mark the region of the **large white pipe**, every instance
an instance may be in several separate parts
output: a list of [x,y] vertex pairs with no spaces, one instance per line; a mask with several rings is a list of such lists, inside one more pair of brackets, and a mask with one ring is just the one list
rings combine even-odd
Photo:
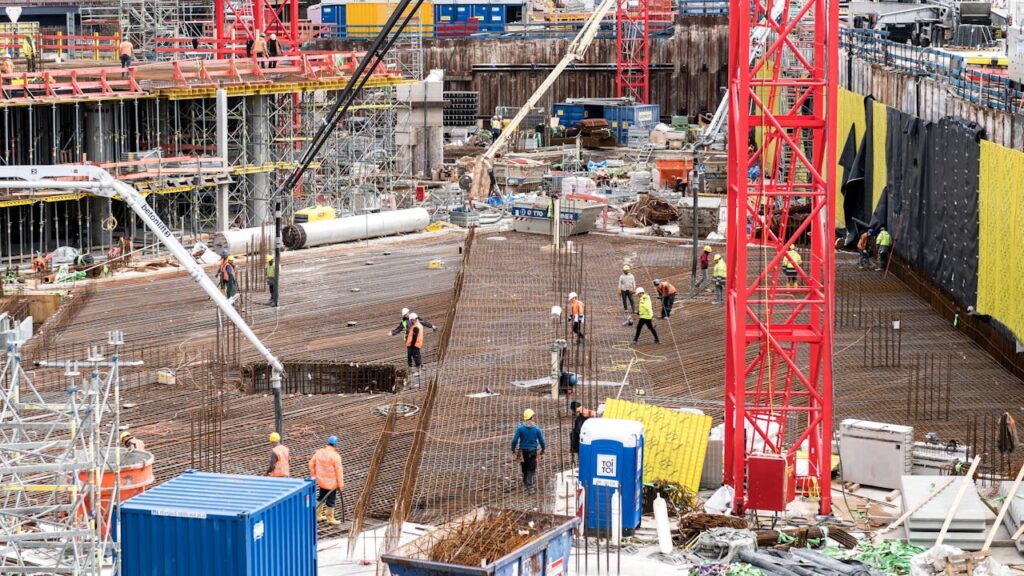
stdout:
[[282,235],[285,246],[291,250],[359,240],[397,234],[419,232],[430,224],[430,215],[424,208],[412,208],[308,223],[295,224],[285,227]]
[[[230,230],[216,233],[210,243],[211,248],[219,255],[226,250],[229,254],[241,254],[246,252],[248,245],[257,241],[261,233],[264,229],[260,227],[249,228]],[[268,236],[268,242],[273,246],[273,239],[274,231],[272,226],[266,229]]]

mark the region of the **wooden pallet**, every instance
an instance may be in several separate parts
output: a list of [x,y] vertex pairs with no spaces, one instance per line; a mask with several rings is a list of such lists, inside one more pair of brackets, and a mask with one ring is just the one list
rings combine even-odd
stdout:
[[968,552],[961,554],[950,556],[946,558],[945,571],[942,573],[948,576],[954,576],[969,575],[973,574],[975,569],[991,555],[990,550],[975,552]]

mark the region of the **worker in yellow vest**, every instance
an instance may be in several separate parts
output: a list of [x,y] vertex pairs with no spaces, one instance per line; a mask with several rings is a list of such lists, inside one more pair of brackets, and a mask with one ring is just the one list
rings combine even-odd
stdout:
[[786,280],[787,287],[798,287],[800,283],[798,273],[798,267],[802,264],[802,259],[800,255],[797,251],[795,245],[790,245],[786,255],[783,259],[782,263],[782,267]]
[[881,271],[887,267],[893,243],[892,237],[885,227],[881,227],[876,239],[876,244],[878,248],[878,265],[875,269]]
[[720,254],[715,254],[714,259],[715,264],[713,268],[712,277],[715,287],[715,291],[714,304],[722,304],[724,301],[724,289],[726,282],[726,278],[727,272],[726,263]]
[[269,440],[272,445],[270,463],[266,473],[267,476],[276,477],[290,477],[290,449],[281,443],[281,436],[276,432],[269,434]]

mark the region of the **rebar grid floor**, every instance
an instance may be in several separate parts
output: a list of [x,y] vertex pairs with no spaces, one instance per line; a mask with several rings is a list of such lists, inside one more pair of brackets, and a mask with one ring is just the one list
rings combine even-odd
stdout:
[[[552,510],[547,484],[557,472],[570,467],[568,399],[551,400],[549,387],[522,388],[512,383],[548,377],[551,341],[572,336],[564,322],[551,322],[551,305],[567,306],[551,253],[541,250],[548,238],[511,233],[476,236],[455,318],[447,318],[463,235],[455,234],[366,247],[348,246],[289,254],[284,260],[282,307],[279,311],[250,304],[256,332],[279,356],[404,364],[404,343],[385,335],[398,321],[400,307],[407,306],[439,326],[453,322],[447,359],[441,367],[433,366],[438,334],[427,333],[423,389],[410,388],[398,395],[293,396],[285,398],[285,438],[293,453],[293,477],[304,474],[307,459],[329,433],[339,434],[346,471],[345,502],[349,515],[361,488],[385,418],[374,410],[395,400],[422,407],[427,380],[438,369],[439,390],[413,502],[412,521],[448,521],[476,505]],[[711,291],[690,295],[690,248],[678,241],[629,239],[593,234],[573,239],[583,257],[579,295],[587,304],[586,345],[569,344],[567,368],[584,373],[575,395],[590,407],[607,397],[635,399],[672,407],[697,406],[721,422],[724,385],[724,308],[711,302]],[[968,439],[977,421],[1015,408],[1021,384],[981,349],[937,315],[899,280],[856,267],[856,258],[839,255],[835,371],[835,416],[911,424],[918,438],[935,431],[944,439]],[[175,352],[198,346],[213,347],[215,313],[184,276],[168,276],[102,285],[68,328],[56,335],[57,346],[73,342],[83,348],[106,329],[123,328],[129,341],[165,352],[157,358],[176,358]],[[176,475],[189,466],[189,415],[199,404],[199,392],[184,386],[133,385],[128,381],[123,419],[156,455],[158,481]],[[274,419],[271,397],[231,394],[223,427],[223,472],[260,474],[270,457],[265,440]],[[661,306],[654,301],[659,345],[645,331],[636,347],[629,344],[635,327],[623,325],[624,315],[616,284],[622,263],[630,263],[639,285],[652,292],[654,277],[672,282],[679,291],[671,321],[657,319]],[[398,418],[367,512],[375,519],[387,515],[398,492],[417,417]],[[526,495],[510,446],[512,434],[524,408],[533,408],[550,446],[539,469],[537,496]],[[950,389],[950,402],[929,395],[919,366],[932,353],[949,369],[935,378]],[[899,337],[879,335],[894,316],[900,319]],[[446,262],[443,271],[427,270],[427,262],[439,258]],[[249,347],[242,345],[243,361],[256,359]],[[488,390],[498,396],[467,397]]]

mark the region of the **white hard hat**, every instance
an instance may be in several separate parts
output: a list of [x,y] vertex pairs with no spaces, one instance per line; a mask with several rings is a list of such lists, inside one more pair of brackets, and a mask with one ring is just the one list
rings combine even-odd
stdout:
[[645,289],[642,287],[637,287],[636,290],[636,294],[641,294],[645,293]]
[[570,300],[576,298],[578,296],[576,292],[571,292],[567,295]]
[[410,321],[411,320],[416,320],[418,317],[416,313],[409,313],[408,317]]
[[276,33],[272,33],[270,36],[271,41],[272,40],[276,40],[277,38]]
[[402,308],[401,312],[403,316],[404,316],[408,315],[410,311],[409,310],[408,308]]

